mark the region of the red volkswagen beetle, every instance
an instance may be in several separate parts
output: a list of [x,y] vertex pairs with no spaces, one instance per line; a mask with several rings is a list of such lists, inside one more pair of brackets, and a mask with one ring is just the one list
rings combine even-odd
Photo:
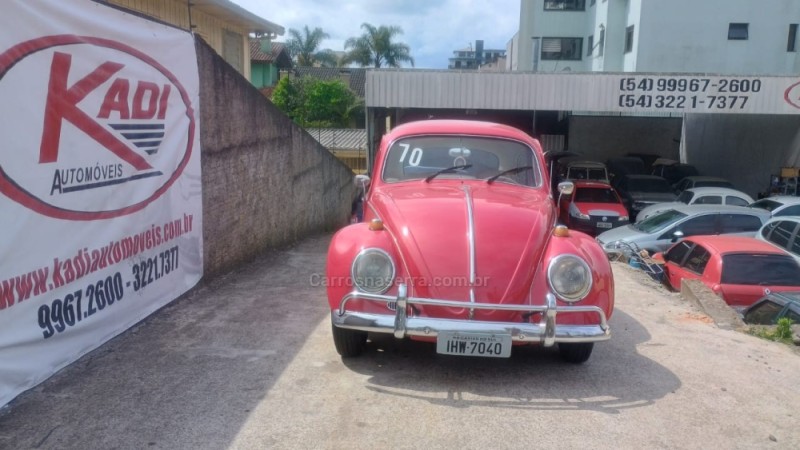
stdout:
[[665,260],[665,270],[669,284],[674,290],[680,290],[682,279],[699,279],[731,306],[740,310],[750,305],[771,292],[788,291],[797,291],[800,284],[800,266],[796,260],[784,251],[768,243],[751,237],[716,235],[714,236],[694,236],[683,239],[662,254],[656,254],[653,258]]
[[[364,221],[343,228],[333,238],[328,252],[326,280],[335,347],[344,358],[362,354],[369,333],[381,333],[434,343],[439,354],[492,357],[509,357],[513,345],[538,344],[557,347],[565,360],[578,363],[588,360],[595,342],[610,339],[608,321],[613,309],[613,280],[609,260],[596,242],[583,233],[571,233],[565,226],[556,226],[556,206],[551,194],[539,142],[520,131],[504,125],[471,121],[434,120],[404,124],[382,138],[364,202]],[[567,181],[560,188],[568,194],[573,186]]]

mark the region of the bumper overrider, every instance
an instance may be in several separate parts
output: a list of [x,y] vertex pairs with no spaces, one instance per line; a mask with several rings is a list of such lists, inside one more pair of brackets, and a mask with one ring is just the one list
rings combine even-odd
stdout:
[[[516,305],[468,302],[411,297],[407,297],[407,286],[400,283],[397,296],[371,294],[355,291],[344,296],[338,308],[331,311],[333,325],[342,328],[377,333],[393,334],[398,340],[408,336],[427,337],[435,337],[441,332],[469,332],[512,335],[512,342],[539,343],[546,347],[552,346],[557,343],[581,343],[603,341],[610,339],[610,331],[604,311],[596,306],[557,306],[555,294],[548,292],[545,296],[545,305]],[[541,313],[542,317],[539,323],[513,322],[495,322],[418,317],[409,317],[407,313],[410,305],[464,308],[472,310],[496,310]],[[394,314],[380,314],[351,311],[347,310],[347,302],[356,299],[385,304],[396,301],[396,310]],[[593,313],[598,315],[598,325],[556,325],[557,314]]]

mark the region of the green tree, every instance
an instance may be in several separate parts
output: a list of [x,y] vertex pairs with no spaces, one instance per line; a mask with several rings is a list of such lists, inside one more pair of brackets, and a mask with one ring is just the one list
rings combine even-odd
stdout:
[[335,53],[329,49],[320,50],[321,45],[323,40],[329,38],[329,34],[324,32],[321,28],[317,27],[311,30],[305,25],[303,30],[290,29],[289,34],[290,38],[287,42],[287,46],[293,59],[298,66],[310,67],[317,64],[322,66],[333,67],[337,65],[337,59]]
[[400,67],[402,63],[409,63],[414,67],[414,60],[410,53],[410,48],[407,44],[400,42],[393,42],[395,37],[404,33],[399,26],[382,26],[376,27],[368,23],[363,23],[361,26],[364,32],[360,37],[349,38],[345,43],[345,51],[347,49],[346,62],[355,63],[363,67],[371,66],[377,68],[384,67]]
[[287,77],[280,80],[273,92],[272,100],[274,104],[291,118],[294,122],[303,127],[329,128],[334,127],[348,127],[358,114],[363,114],[363,104],[351,90],[340,80],[333,80],[325,81],[309,77],[295,78]]

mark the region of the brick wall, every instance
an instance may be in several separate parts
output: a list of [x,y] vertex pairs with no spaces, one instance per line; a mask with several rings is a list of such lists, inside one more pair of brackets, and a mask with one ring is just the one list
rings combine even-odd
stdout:
[[204,277],[211,277],[228,271],[270,249],[293,242],[315,232],[334,229],[348,222],[354,193],[353,174],[349,169],[302,129],[295,125],[240,74],[230,66],[204,42],[198,38],[196,42],[200,80],[200,113],[203,189]]

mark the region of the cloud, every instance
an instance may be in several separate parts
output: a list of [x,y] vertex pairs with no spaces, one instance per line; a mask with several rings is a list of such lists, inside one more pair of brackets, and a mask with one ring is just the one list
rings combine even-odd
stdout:
[[302,29],[306,24],[309,28],[320,27],[332,37],[323,42],[323,48],[342,51],[345,39],[362,35],[361,24],[366,22],[376,26],[385,25],[395,25],[401,27],[405,33],[397,39],[409,45],[418,68],[446,68],[453,51],[464,48],[478,40],[484,40],[484,48],[503,49],[519,28],[520,0],[495,0],[491,2],[483,0],[346,0],[335,2],[327,0],[294,0],[290,2],[255,0],[231,0],[249,11],[286,28]]

